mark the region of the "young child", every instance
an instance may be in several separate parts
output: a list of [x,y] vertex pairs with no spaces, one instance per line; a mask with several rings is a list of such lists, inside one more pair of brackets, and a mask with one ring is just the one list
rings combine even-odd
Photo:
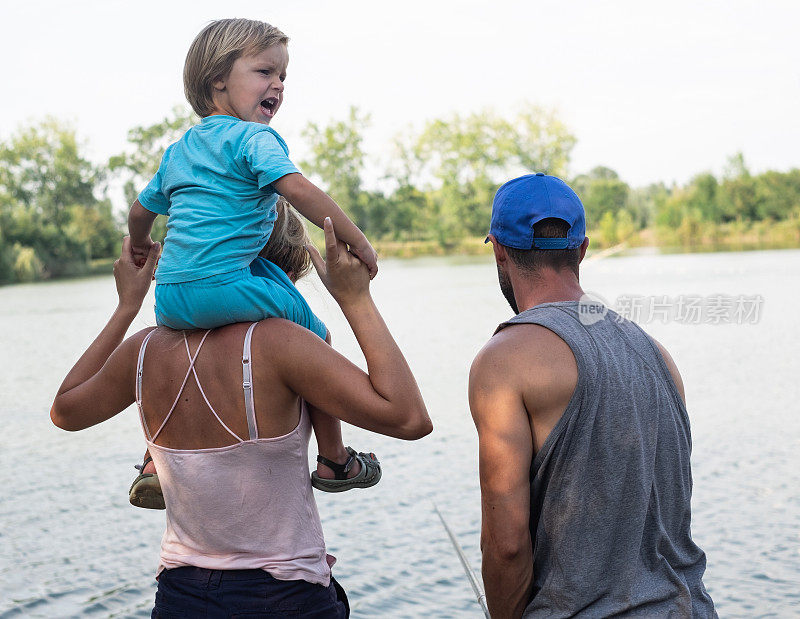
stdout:
[[[155,308],[157,323],[175,329],[207,329],[237,322],[257,321],[269,317],[282,317],[296,322],[329,341],[328,332],[281,269],[257,256],[270,237],[277,216],[276,201],[284,195],[305,217],[321,228],[326,217],[331,218],[338,235],[368,267],[372,278],[377,272],[377,255],[363,233],[326,194],[302,176],[289,159],[286,143],[268,125],[281,106],[288,62],[287,36],[270,24],[244,19],[228,19],[212,22],[196,37],[188,52],[184,69],[184,88],[189,103],[203,121],[166,149],[157,173],[130,208],[128,223],[134,259],[143,263],[153,243],[150,234],[156,215],[167,215],[167,236],[156,273]],[[312,484],[318,489],[333,492],[374,485],[380,478],[380,467],[373,455],[358,454],[343,445],[339,421],[316,409],[309,410],[319,450],[317,471],[312,474]],[[129,493],[132,504],[164,508],[147,457]]]

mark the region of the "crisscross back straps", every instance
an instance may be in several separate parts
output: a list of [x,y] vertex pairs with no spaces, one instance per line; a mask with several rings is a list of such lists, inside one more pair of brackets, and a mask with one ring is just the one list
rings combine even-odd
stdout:
[[250,440],[254,440],[258,438],[258,429],[255,415],[253,391],[252,376],[251,347],[251,343],[252,335],[257,323],[252,323],[246,333],[243,346],[242,366],[243,374],[243,385],[246,416],[247,420]]
[[[184,331],[184,341],[187,355],[190,359],[190,366],[189,370],[193,373],[197,386],[201,394],[209,409],[223,428],[231,435],[240,442],[244,440],[231,430],[222,420],[216,412],[214,408],[211,404],[206,395],[199,380],[194,364],[197,357],[206,337],[210,333],[210,329],[203,337],[195,353],[193,358],[191,354],[186,336]],[[166,418],[162,426],[166,423]]]
[[189,366],[173,403],[157,431],[151,435],[143,414],[142,401],[142,371],[144,355],[147,342],[154,331],[150,332],[144,340],[140,349],[137,367],[136,398],[141,421],[148,440],[154,442],[169,420],[177,405],[188,381],[190,375],[193,375],[201,395],[212,413],[225,430],[241,443],[243,439],[233,432],[222,420],[216,412],[206,396],[198,377],[195,367],[195,363],[202,347],[211,330],[207,330],[203,336],[193,356],[184,331],[183,335],[186,351],[189,362]]
[[185,343],[190,364],[186,374],[177,394],[173,404],[166,415],[162,423],[150,440],[153,443],[163,429],[174,411],[182,394],[189,377],[194,369],[194,364],[204,342],[210,331],[206,331],[193,357],[190,353],[186,337],[185,332],[182,332]]

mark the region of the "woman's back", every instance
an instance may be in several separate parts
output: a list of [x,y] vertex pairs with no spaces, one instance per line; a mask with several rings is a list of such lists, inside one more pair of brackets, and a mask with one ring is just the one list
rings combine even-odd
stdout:
[[[137,367],[137,397],[150,450],[158,470],[167,508],[167,526],[162,542],[159,571],[187,565],[213,569],[264,569],[280,580],[299,580],[328,585],[330,574],[319,517],[310,484],[307,450],[311,427],[307,412],[296,396],[270,378],[268,359],[253,359],[249,345],[255,324],[226,326],[235,333],[195,332],[186,339],[179,333],[156,329],[143,340]],[[238,340],[237,350],[230,348]]]
[[[237,323],[210,331],[181,332],[164,328],[156,329],[149,336],[142,364],[142,405],[144,417],[152,434],[157,433],[174,402],[175,409],[154,442],[163,447],[178,449],[200,449],[233,445],[239,441],[215,418],[209,404],[228,428],[241,439],[249,439],[243,384],[243,345],[250,324]],[[280,381],[273,380],[271,355],[257,347],[252,347],[250,362],[253,375],[253,394],[259,438],[270,438],[286,434],[296,427],[300,418],[300,398]],[[187,371],[201,341],[203,345],[193,365],[202,391],[192,372],[187,378]],[[271,327],[270,321],[265,321],[254,331],[255,335]],[[181,385],[185,377],[187,382],[181,392]]]

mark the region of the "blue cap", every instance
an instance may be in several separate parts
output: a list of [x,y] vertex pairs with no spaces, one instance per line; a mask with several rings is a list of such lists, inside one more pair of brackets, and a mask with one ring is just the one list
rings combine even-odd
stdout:
[[[585,213],[583,205],[575,192],[561,179],[541,173],[522,176],[507,182],[499,188],[493,200],[491,221],[489,233],[493,235],[501,245],[521,250],[538,249],[573,249],[579,247],[585,239]],[[566,222],[570,227],[566,238],[534,238],[534,225],[546,218],[557,218]]]

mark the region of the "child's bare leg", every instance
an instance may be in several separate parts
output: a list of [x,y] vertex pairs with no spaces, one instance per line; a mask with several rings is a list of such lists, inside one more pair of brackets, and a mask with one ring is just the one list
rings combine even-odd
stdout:
[[[338,464],[344,465],[350,456],[344,447],[341,431],[341,422],[337,419],[312,406],[307,406],[317,442],[319,455]],[[317,462],[317,475],[324,479],[335,479],[334,471],[324,464]],[[359,473],[361,469],[360,463],[356,459],[346,477],[351,478]]]
[[[345,448],[341,432],[341,423],[338,419],[327,414],[309,404],[308,409],[318,448],[319,455],[338,464],[344,465],[350,456]],[[334,471],[324,464],[317,462],[317,474],[324,479],[335,479]],[[361,471],[361,464],[356,460],[348,473],[348,479],[356,475]],[[327,344],[331,346],[331,339],[330,332],[327,332],[325,340]]]
[[140,473],[145,474],[153,474],[157,473],[156,468],[154,462],[150,458],[149,449],[145,452],[143,461],[150,459],[145,466],[141,469]]

